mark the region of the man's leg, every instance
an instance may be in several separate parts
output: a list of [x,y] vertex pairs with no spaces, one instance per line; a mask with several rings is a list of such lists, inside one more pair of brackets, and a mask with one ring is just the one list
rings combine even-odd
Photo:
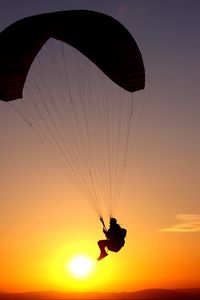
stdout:
[[107,248],[107,240],[100,240],[99,242],[98,240],[98,245],[100,249],[101,252],[100,255],[97,260],[101,260],[102,259],[108,255],[106,251],[105,250],[106,246]]

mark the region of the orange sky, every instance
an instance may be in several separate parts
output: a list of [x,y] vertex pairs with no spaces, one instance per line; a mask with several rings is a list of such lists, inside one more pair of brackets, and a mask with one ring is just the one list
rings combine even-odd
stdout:
[[[155,203],[155,199],[149,199],[150,188],[143,178],[143,184],[146,188],[146,193],[138,183],[133,187],[131,182],[125,184],[126,188],[117,215],[121,223],[128,231],[125,247],[118,254],[112,253],[101,262],[96,262],[99,252],[96,242],[99,238],[103,238],[102,228],[97,216],[90,206],[79,195],[74,187],[65,178],[55,166],[50,168],[44,151],[40,149],[29,153],[37,163],[31,170],[31,182],[20,172],[19,177],[10,178],[9,185],[13,187],[4,191],[4,197],[8,199],[3,205],[4,213],[1,223],[1,237],[3,242],[1,246],[1,272],[2,276],[0,290],[7,291],[42,290],[51,289],[55,290],[74,291],[84,290],[91,291],[129,291],[151,287],[181,287],[198,285],[200,265],[199,254],[200,241],[197,232],[188,233],[159,231],[179,221],[169,217],[170,208],[168,204],[163,208]],[[75,279],[65,270],[65,265],[75,254],[85,254],[95,260],[95,270],[88,279]],[[16,172],[21,167],[16,165]],[[21,160],[19,152],[17,161]]]
[[[73,5],[62,1],[56,1],[56,6],[50,7],[46,4],[36,4],[37,8],[18,0],[20,8],[24,3],[24,12],[16,7],[11,13],[11,1],[0,3],[0,11],[4,13],[1,25],[1,30],[16,19],[47,10],[56,10],[78,8],[89,8],[111,14],[125,24],[137,39],[143,53],[147,72],[147,82],[145,92],[141,94],[145,102],[145,107],[140,130],[130,159],[116,216],[120,222],[128,231],[125,247],[118,253],[112,253],[100,262],[95,261],[99,254],[97,240],[103,238],[102,227],[95,212],[79,193],[76,186],[71,183],[24,121],[4,103],[0,103],[0,137],[1,141],[0,170],[1,185],[0,206],[0,291],[61,290],[66,291],[131,291],[146,288],[167,288],[200,287],[200,249],[199,154],[200,147],[199,136],[199,75],[199,59],[194,63],[187,64],[190,58],[199,55],[200,42],[196,22],[200,21],[194,12],[198,10],[194,0],[188,17],[188,8],[186,3],[181,13],[189,19],[187,31],[191,41],[185,44],[184,18],[179,13],[179,1],[175,1],[174,14],[165,6],[161,8],[155,0],[153,6],[149,6],[148,1],[126,1],[126,5],[117,7],[118,1],[101,1],[94,5],[92,1],[84,5],[76,0]],[[87,254],[95,263],[94,271],[87,279],[75,279],[66,269],[66,264],[76,254]],[[170,35],[176,23],[177,36]],[[191,33],[197,30],[196,38],[192,40]],[[170,29],[168,25],[169,17],[171,21]],[[166,48],[169,42],[172,48]],[[184,88],[190,84],[191,89]],[[180,53],[175,51],[185,49]]]

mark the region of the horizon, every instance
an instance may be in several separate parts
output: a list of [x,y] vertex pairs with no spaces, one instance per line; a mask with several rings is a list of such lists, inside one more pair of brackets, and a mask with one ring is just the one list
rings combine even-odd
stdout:
[[141,299],[145,300],[164,299],[173,300],[177,299],[186,300],[198,300],[200,295],[200,288],[196,288],[190,289],[185,288],[183,289],[145,289],[133,292],[117,292],[119,293],[113,292],[95,292],[69,293],[54,291],[33,292],[13,293],[0,293],[0,299],[23,299],[24,297],[28,297],[28,299],[48,299],[63,299],[98,299],[96,300],[105,299],[130,299],[137,300]]

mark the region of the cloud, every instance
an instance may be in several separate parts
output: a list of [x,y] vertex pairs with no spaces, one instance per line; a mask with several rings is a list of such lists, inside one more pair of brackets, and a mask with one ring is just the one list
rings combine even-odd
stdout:
[[175,216],[178,221],[178,222],[171,226],[167,228],[161,229],[161,231],[170,232],[200,232],[200,214],[178,214]]

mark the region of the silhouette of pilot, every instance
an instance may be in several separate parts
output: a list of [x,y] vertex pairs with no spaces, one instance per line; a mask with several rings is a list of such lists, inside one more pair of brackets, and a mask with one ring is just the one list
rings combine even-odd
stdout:
[[105,240],[100,240],[98,241],[98,245],[100,249],[100,255],[97,260],[100,260],[107,256],[108,254],[105,249],[106,248],[111,251],[116,252],[117,252],[123,247],[125,243],[126,229],[120,227],[120,226],[115,218],[110,218],[110,228],[107,230],[104,223],[102,216],[100,219],[103,225],[103,231],[107,239]]

